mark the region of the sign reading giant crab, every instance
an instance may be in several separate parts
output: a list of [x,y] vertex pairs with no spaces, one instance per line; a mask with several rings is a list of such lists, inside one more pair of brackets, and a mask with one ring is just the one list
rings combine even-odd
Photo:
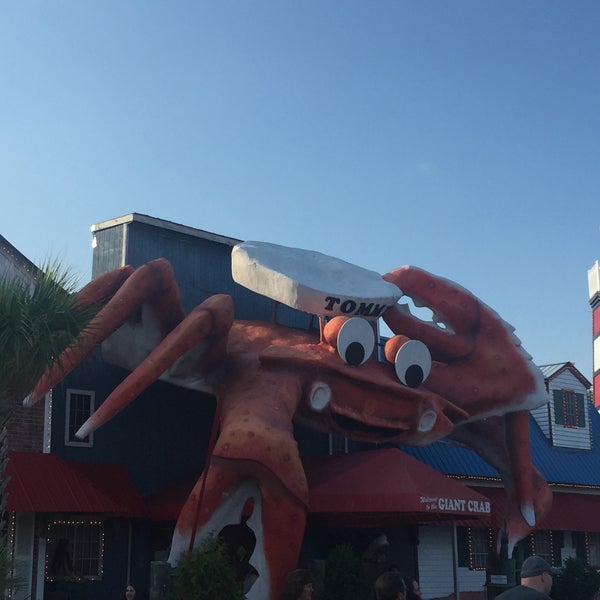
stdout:
[[[100,276],[78,292],[81,304],[99,303],[103,306],[78,343],[63,354],[60,367],[46,374],[32,394],[32,400],[41,397],[101,343],[106,360],[131,370],[130,375],[115,389],[76,434],[83,438],[113,417],[157,379],[220,396],[219,432],[208,470],[203,474],[180,513],[174,534],[170,562],[175,565],[179,555],[195,542],[238,522],[251,498],[252,512],[241,519],[254,531],[250,560],[257,578],[248,593],[248,599],[278,599],[285,575],[295,568],[304,532],[308,503],[307,481],[293,435],[293,421],[322,431],[338,433],[355,440],[391,444],[424,445],[448,436],[470,446],[501,473],[507,496],[504,524],[499,538],[507,542],[508,553],[544,517],[551,505],[551,491],[530,460],[528,411],[548,402],[542,375],[509,327],[495,312],[462,287],[413,267],[402,267],[383,276],[319,253],[248,241],[232,248],[232,275],[239,284],[274,300],[319,316],[320,330],[300,330],[268,322],[235,320],[232,299],[225,295],[213,295],[186,315],[180,306],[179,293],[172,268],[165,259],[157,259],[135,270],[127,266]],[[434,322],[427,323],[410,314],[407,305],[398,302],[404,295],[434,311]],[[394,334],[386,341],[381,358],[376,344],[376,321],[381,316]]]

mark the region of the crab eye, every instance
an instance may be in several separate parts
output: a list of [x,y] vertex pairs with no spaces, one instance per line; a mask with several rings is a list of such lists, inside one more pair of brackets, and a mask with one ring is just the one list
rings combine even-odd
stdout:
[[417,340],[409,340],[402,345],[398,350],[395,357],[394,362],[396,374],[400,381],[409,387],[416,388],[420,386],[427,378],[431,369],[431,356],[429,351],[425,344]]
[[370,324],[364,319],[356,317],[352,317],[344,322],[339,331],[337,337],[337,350],[341,358],[348,364],[352,366],[357,366],[364,363],[372,355],[375,344],[375,334]]

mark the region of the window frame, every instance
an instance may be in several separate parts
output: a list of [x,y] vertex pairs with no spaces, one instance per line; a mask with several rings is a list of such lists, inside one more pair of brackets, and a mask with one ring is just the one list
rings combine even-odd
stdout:
[[554,419],[555,423],[569,429],[578,429],[587,427],[587,404],[585,395],[569,388],[564,388],[560,389],[554,389],[552,392],[554,404]]
[[564,421],[563,426],[576,429],[578,421],[578,411],[576,393],[572,390],[565,389],[562,394],[563,412]]
[[348,454],[349,450],[349,445],[348,438],[342,434],[334,433],[329,433],[328,436],[329,455],[331,456],[335,455]]
[[548,530],[534,530],[530,535],[531,550],[533,555],[537,555],[543,557],[550,565],[554,564],[554,549],[552,531]]
[[[44,577],[47,582],[56,580],[49,571],[51,561],[59,539],[64,538],[69,540],[72,553],[73,570],[88,581],[102,581],[103,577],[104,539],[104,521],[91,517],[63,517],[48,522],[46,529],[46,549],[44,561]],[[95,545],[95,552],[90,551]],[[96,532],[91,532],[92,528],[96,529]],[[89,567],[95,565],[94,569]]]
[[492,549],[491,528],[479,528],[467,527],[457,527],[458,557],[458,566],[474,571],[486,571],[489,567],[490,550]]
[[[92,415],[95,409],[95,392],[91,390],[68,388],[66,391],[65,414],[65,423],[64,442],[65,446],[84,447],[93,447],[93,442],[94,436],[93,432],[83,440],[79,440],[73,436],[86,419]],[[80,409],[71,406],[74,401],[74,396],[89,396],[89,410],[85,411],[85,414],[73,423],[73,412]]]
[[469,564],[469,569],[475,571],[486,571],[489,565],[490,541],[490,529],[476,528],[468,527],[468,534]]
[[[585,532],[585,540],[587,557],[586,557],[588,565],[596,569],[600,569],[600,533],[594,532]],[[597,560],[594,564],[593,560]]]

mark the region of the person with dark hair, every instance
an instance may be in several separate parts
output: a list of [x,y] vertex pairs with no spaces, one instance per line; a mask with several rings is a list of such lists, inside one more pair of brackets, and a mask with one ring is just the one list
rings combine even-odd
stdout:
[[61,538],[58,543],[51,562],[50,569],[50,574],[57,580],[73,580],[77,578],[73,565],[70,547],[70,541],[65,538]]
[[122,596],[122,600],[136,600],[136,589],[134,585],[130,583],[128,583],[125,588],[125,590]]
[[282,595],[282,600],[311,600],[314,589],[314,580],[311,573],[308,569],[296,569],[287,576]]
[[79,584],[83,579],[76,571],[74,567],[71,551],[71,543],[69,539],[65,538],[60,538],[58,542],[49,566],[49,573],[53,580],[49,584],[48,589],[51,591],[62,593],[72,600],[76,599],[80,591]]
[[407,593],[406,594],[406,600],[421,600],[421,595],[420,586],[418,581],[415,577],[411,577],[406,580]]
[[386,571],[378,577],[375,583],[375,592],[377,600],[406,600],[406,586],[401,574],[397,571]]

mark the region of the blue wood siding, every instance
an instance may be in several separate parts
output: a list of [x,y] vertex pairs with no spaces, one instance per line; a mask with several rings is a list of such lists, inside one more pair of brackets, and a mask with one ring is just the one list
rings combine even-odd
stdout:
[[123,226],[116,226],[94,233],[96,244],[93,251],[92,264],[92,278],[96,278],[99,275],[119,267],[123,265],[123,236],[125,231]]
[[[250,291],[234,282],[231,276],[231,245],[182,233],[143,223],[133,221],[95,232],[97,243],[93,253],[93,277],[127,263],[136,268],[151,260],[164,257],[172,264],[181,295],[182,305],[187,312],[212,294],[230,294],[234,300],[237,319],[271,320],[274,301]],[[279,305],[277,310],[278,322],[285,325],[306,328],[317,325],[315,318],[311,315]],[[123,239],[125,239],[125,256],[122,257]]]
[[72,388],[95,391],[97,408],[128,373],[124,370],[104,364],[96,354],[70,375],[65,382],[53,390],[52,452],[65,460],[120,463],[126,466],[135,485],[141,495],[146,495],[199,474],[204,464],[214,414],[215,402],[213,398],[196,392],[179,388],[163,382],[157,382],[145,391],[124,410],[95,432],[93,447],[64,446],[66,390]]

